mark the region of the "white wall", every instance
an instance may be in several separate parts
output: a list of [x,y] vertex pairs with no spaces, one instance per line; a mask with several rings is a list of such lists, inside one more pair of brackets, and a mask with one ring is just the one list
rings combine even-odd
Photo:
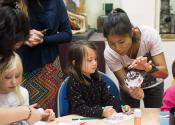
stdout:
[[104,15],[104,3],[113,3],[113,6],[115,9],[118,5],[118,0],[86,0],[86,7],[87,21],[91,28],[96,28],[97,26],[97,20],[98,16],[103,15]]
[[130,19],[134,26],[135,25],[144,25],[142,24],[153,26],[154,28],[155,24],[155,14],[156,16],[155,9],[156,5],[155,4],[155,0],[121,0],[121,5],[120,5],[122,9],[123,9],[127,12]]
[[156,21],[155,19],[157,15],[156,14],[156,6],[160,3],[156,2],[160,0],[86,0],[86,11],[88,23],[91,27],[96,28],[96,21],[99,15],[104,15],[104,11],[103,4],[106,3],[112,3],[114,4],[114,8],[119,7],[120,7],[126,11],[128,13],[129,17],[134,25],[139,25],[143,24],[148,25],[155,27]]

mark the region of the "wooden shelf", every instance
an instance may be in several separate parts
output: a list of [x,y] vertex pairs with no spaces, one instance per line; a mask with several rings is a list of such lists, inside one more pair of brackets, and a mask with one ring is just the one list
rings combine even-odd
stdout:
[[160,34],[162,41],[175,41],[175,34]]

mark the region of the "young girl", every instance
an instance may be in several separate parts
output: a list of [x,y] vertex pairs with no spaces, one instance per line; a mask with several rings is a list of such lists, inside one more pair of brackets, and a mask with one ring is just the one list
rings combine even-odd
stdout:
[[[68,81],[68,98],[70,106],[70,112],[74,114],[77,114],[82,116],[91,117],[106,117],[110,116],[114,113],[121,111],[120,102],[117,102],[115,99],[109,92],[105,85],[105,82],[101,79],[97,70],[97,50],[96,46],[92,43],[87,41],[88,42],[79,41],[81,42],[76,42],[71,45],[69,50],[68,57],[67,73],[68,73],[70,77]],[[130,107],[126,105],[124,110],[123,108],[123,112],[130,113]]]
[[171,111],[169,110],[173,107],[175,107],[175,61],[173,61],[172,66],[172,70],[173,80],[172,85],[168,88],[167,89],[164,93],[163,96],[162,102],[161,111]]
[[[29,104],[29,98],[28,91],[24,88],[19,85],[22,83],[22,77],[23,69],[21,60],[19,56],[15,53],[11,56],[11,57],[7,63],[7,61],[3,62],[0,63],[0,107],[14,107],[24,105],[28,106]],[[44,121],[50,120],[48,121],[53,120],[55,119],[55,115],[53,111],[50,109],[46,109],[45,111],[41,109],[42,116],[42,120],[46,120]],[[29,118],[32,113],[33,112],[28,113],[30,114],[29,116]]]

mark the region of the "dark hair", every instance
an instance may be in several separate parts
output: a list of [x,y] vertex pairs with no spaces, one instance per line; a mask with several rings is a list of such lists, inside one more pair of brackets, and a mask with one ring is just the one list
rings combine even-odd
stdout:
[[[72,76],[76,80],[81,83],[84,83],[88,85],[89,83],[84,79],[84,75],[82,74],[81,69],[84,57],[86,53],[86,48],[84,47],[87,47],[93,49],[96,53],[97,55],[97,49],[96,45],[92,42],[86,41],[76,41],[78,42],[74,42],[70,45],[68,53],[68,60],[66,68],[66,71],[67,75]],[[99,77],[98,72],[96,69],[95,73],[91,74],[91,78],[92,77],[97,80],[99,80]]]
[[172,64],[172,73],[174,80],[175,78],[175,59]]
[[132,30],[133,26],[127,14],[124,10],[120,8],[117,8],[113,10],[104,21],[103,28],[103,34],[105,38],[106,36],[106,38],[110,35],[122,35],[129,34],[132,38],[133,41],[137,41],[135,37],[135,34],[132,34]]
[[17,6],[14,0],[4,0],[4,2],[0,1],[0,38],[0,53],[1,59],[0,61],[10,58],[11,55],[13,55],[14,48],[16,44],[16,43],[20,42],[24,42],[28,39],[29,35],[29,22],[27,17]]

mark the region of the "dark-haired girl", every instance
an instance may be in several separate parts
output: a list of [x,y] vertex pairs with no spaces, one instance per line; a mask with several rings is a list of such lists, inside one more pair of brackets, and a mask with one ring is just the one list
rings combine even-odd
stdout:
[[[142,26],[134,27],[131,23],[126,12],[119,8],[115,9],[112,12],[104,22],[103,31],[104,36],[107,38],[108,43],[105,49],[104,54],[106,62],[109,67],[118,79],[122,97],[126,104],[128,104],[133,107],[140,107],[140,100],[143,98],[145,107],[158,108],[161,106],[163,90],[164,85],[163,81],[168,75],[168,73],[165,59],[160,37],[158,33],[152,28],[147,26]],[[126,74],[126,70],[133,70],[131,69],[138,70],[145,73],[144,80],[141,87],[139,87],[132,89],[128,89],[124,81]]]
[[82,116],[91,117],[108,117],[115,113],[119,111],[124,111],[122,112],[130,113],[131,111],[130,107],[126,104],[125,108],[121,109],[120,102],[117,102],[117,100],[110,93],[106,87],[105,82],[101,79],[97,70],[97,49],[95,45],[93,43],[89,42],[85,42],[81,41],[82,42],[75,42],[74,44],[70,45],[70,48],[68,54],[68,59],[67,72],[70,77],[68,81],[68,98],[70,106],[70,112],[74,114],[77,114]]
[[16,48],[20,47],[28,38],[29,34],[29,23],[28,19],[24,13],[16,6],[16,2],[13,0],[1,0],[0,3],[0,61],[5,61],[3,60],[9,59],[15,49]]

